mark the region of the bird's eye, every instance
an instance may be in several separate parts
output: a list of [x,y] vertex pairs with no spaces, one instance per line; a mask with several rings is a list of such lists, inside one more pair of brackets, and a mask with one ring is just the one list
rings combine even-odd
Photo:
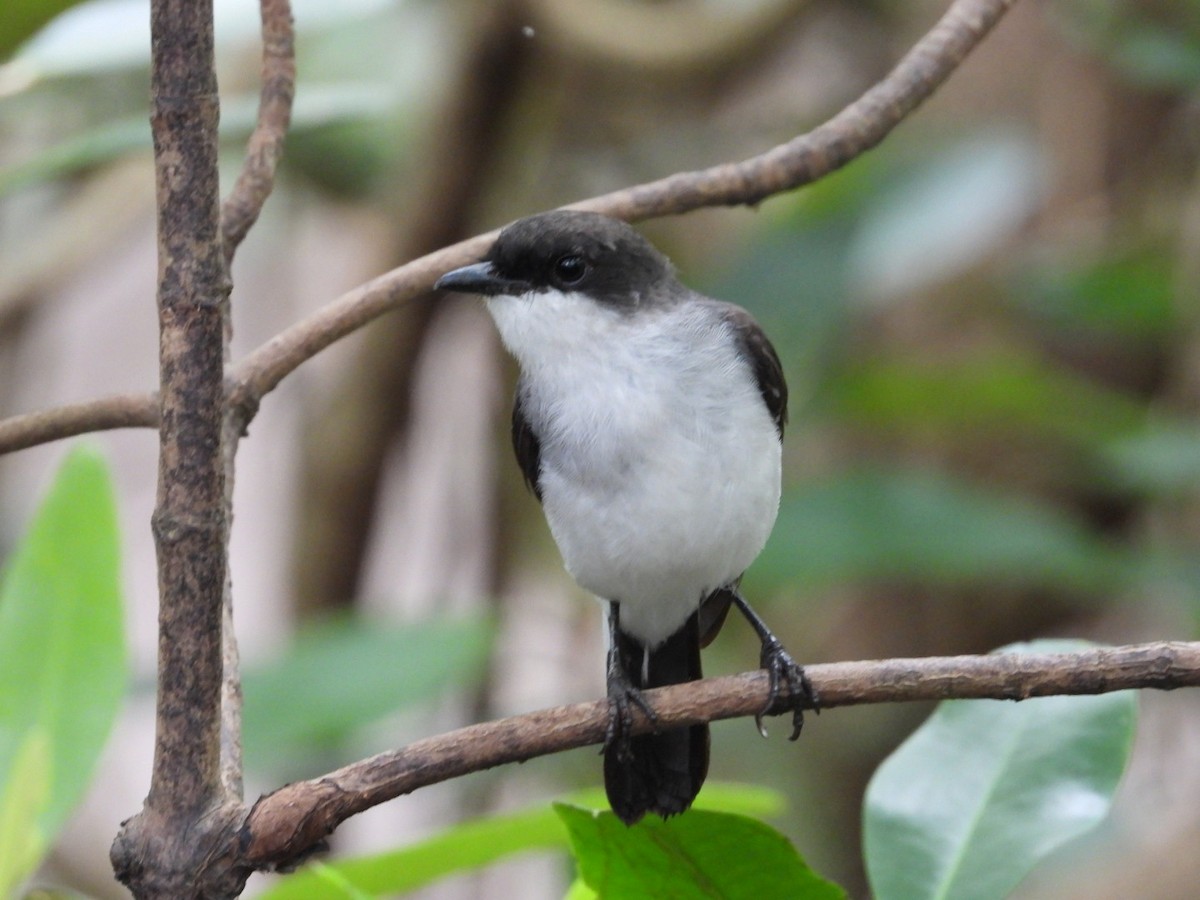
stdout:
[[581,256],[573,254],[568,254],[557,259],[554,264],[554,273],[558,280],[567,285],[576,284],[582,280],[587,271],[587,265]]

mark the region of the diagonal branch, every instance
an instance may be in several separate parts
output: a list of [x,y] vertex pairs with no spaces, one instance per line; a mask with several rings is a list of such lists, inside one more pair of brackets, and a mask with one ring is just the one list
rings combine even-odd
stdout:
[[[241,832],[242,864],[258,869],[290,864],[310,852],[345,819],[395,797],[469,773],[603,741],[609,717],[608,702],[602,700],[544,710],[462,728],[351,764],[321,777],[290,784],[257,800]],[[1084,695],[1139,688],[1166,689],[1200,685],[1200,642],[1161,642],[1056,654],[1007,654],[833,663],[805,667],[824,709],[842,706],[956,698],[1018,700],[1051,695]],[[645,696],[656,712],[660,729],[757,714],[768,699],[768,676],[760,671],[699,681],[650,691]],[[652,726],[638,710],[634,733],[648,732]],[[786,712],[786,699],[773,712]]]
[[[948,79],[974,47],[980,42],[1017,0],[956,0],[944,16],[902,59],[884,79],[827,122],[807,134],[744,161],[671,176],[582,201],[572,206],[635,221],[720,205],[754,205],[774,194],[801,187],[833,172],[874,147]],[[402,303],[430,290],[437,277],[451,268],[478,259],[494,239],[495,230],[426,255],[354,289],[289,328],[248,355],[233,371],[231,401],[248,416],[279,382],[317,352]]]
[[[579,202],[575,206],[635,221],[719,205],[756,204],[774,194],[804,186],[840,168],[878,144],[947,79],[1017,0],[956,0],[939,22],[906,54],[889,75],[851,105],[814,130],[747,160],[675,175]],[[440,273],[480,257],[495,236],[494,230],[416,259],[346,293],[257,348],[232,369],[229,400],[242,424],[249,422],[262,398],[300,365],[336,341],[405,302],[428,291]],[[105,427],[155,425],[154,404],[147,403],[130,416],[129,397],[99,399],[62,416],[36,412],[0,422],[0,454]]]

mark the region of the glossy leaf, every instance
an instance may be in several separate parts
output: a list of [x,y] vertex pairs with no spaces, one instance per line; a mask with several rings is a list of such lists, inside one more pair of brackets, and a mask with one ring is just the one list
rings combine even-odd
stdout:
[[48,756],[46,769],[50,790],[37,814],[38,825],[49,842],[85,791],[118,711],[127,681],[121,596],[119,584],[118,538],[114,499],[105,463],[95,451],[80,448],[69,454],[27,532],[13,554],[0,589],[0,781],[12,777],[14,762],[33,731],[42,734]]
[[610,812],[597,812],[557,803],[556,808],[568,830],[581,879],[599,896],[636,900],[658,900],[662,898],[745,898],[751,900],[832,900],[846,897],[841,888],[812,872],[785,836],[759,820],[737,815],[696,810],[664,821],[651,815],[629,828]]
[[[260,896],[259,900],[302,900],[314,897],[353,897],[356,891],[370,896],[387,895],[418,889],[441,879],[488,865],[515,854],[544,850],[566,850],[569,846],[568,833],[553,807],[543,804],[525,811],[465,822],[417,844],[396,850],[304,868],[282,880]],[[717,809],[757,816],[779,815],[784,804],[780,794],[758,786],[709,783],[696,800],[696,809]],[[602,791],[589,791],[573,795],[572,801],[583,806],[607,806]]]
[[[998,900],[1007,896],[1037,863],[1063,844],[1094,828],[1107,814],[1131,749],[1136,715],[1135,694],[1124,692],[1093,696],[1037,698],[1017,703],[1002,701],[947,701],[875,772],[865,799],[864,847],[869,878],[876,900]],[[1088,646],[1082,642],[1042,641],[1008,648],[999,652],[1061,652]]]

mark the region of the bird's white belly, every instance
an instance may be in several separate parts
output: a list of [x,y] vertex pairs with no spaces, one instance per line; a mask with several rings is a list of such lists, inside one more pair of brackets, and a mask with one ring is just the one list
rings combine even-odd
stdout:
[[610,392],[606,428],[543,447],[541,482],[546,516],[568,570],[580,585],[603,599],[619,602],[622,629],[652,646],[670,636],[710,592],[737,579],[762,549],[778,514],[781,445],[757,390],[750,385],[749,396],[737,399],[702,428],[695,427],[696,409],[670,409],[644,393],[625,397],[620,390]]

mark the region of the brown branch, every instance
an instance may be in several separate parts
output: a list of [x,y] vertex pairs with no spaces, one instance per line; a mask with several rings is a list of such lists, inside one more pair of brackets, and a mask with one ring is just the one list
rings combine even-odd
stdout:
[[221,238],[217,159],[219,102],[214,67],[212,3],[189,0],[153,0],[151,7],[152,45],[152,112],[158,216],[160,362],[158,495],[152,522],[158,561],[159,601],[158,681],[155,752],[150,787],[142,812],[125,822],[110,851],[116,875],[139,897],[219,896],[240,890],[240,872],[228,866],[210,866],[214,852],[220,857],[230,823],[243,815],[239,798],[227,796],[221,779],[222,601],[227,572],[224,440],[227,267]]
[[[807,134],[744,161],[671,176],[572,204],[632,221],[687,212],[706,206],[756,204],[774,194],[801,187],[835,171],[879,143],[951,75],[1016,0],[957,0],[947,12],[880,83],[827,122]],[[428,254],[353,289],[258,347],[233,368],[229,401],[242,426],[252,419],[262,398],[295,369],[322,350],[381,315],[430,290],[435,279],[449,269],[480,257],[496,236],[494,230]],[[0,422],[0,453],[80,433],[81,415],[64,420],[53,419],[33,433],[31,415]],[[113,421],[113,398],[95,401],[97,421]],[[148,417],[128,424],[149,425]]]
[[152,428],[158,425],[158,399],[155,393],[125,394],[14,416],[0,422],[0,454],[11,452],[82,434],[120,428],[135,427]]
[[233,188],[221,207],[221,227],[226,263],[231,262],[237,248],[257,219],[273,187],[276,168],[290,123],[295,89],[294,34],[290,0],[260,0],[263,45],[262,82],[256,124],[249,140],[243,167]]
[[[633,221],[682,213],[716,205],[753,205],[774,194],[798,188],[833,172],[875,146],[940,86],[1017,0],[957,0],[939,22],[910,50],[886,78],[827,122],[807,134],[744,161],[671,176],[576,203],[571,205]],[[426,255],[358,287],[300,321],[248,355],[233,369],[231,401],[249,413],[290,372],[326,347],[380,315],[429,290],[438,276],[451,268],[479,258],[495,238],[493,231]]]
[[[289,0],[259,0],[263,51],[260,98],[255,128],[251,134],[242,168],[232,190],[220,208],[220,232],[225,263],[228,268],[239,245],[256,221],[274,185],[276,167],[282,155],[285,138],[290,125],[295,89],[294,30]],[[233,603],[232,586],[227,572],[222,601],[223,684],[220,703],[221,725],[220,771],[223,791],[230,800],[240,801],[243,795],[242,700],[239,652],[233,625]],[[225,507],[223,546],[228,547],[229,527],[232,520],[236,451],[245,424],[228,415],[224,422],[223,452]],[[228,357],[231,316],[227,303],[223,309],[226,341],[224,349]]]
[[[242,864],[259,869],[293,862],[312,850],[345,819],[395,797],[469,773],[604,741],[609,712],[608,701],[603,700],[550,709],[469,726],[360,761],[315,779],[293,783],[260,798],[250,812],[241,831]],[[1018,700],[1054,695],[1082,695],[1141,688],[1167,690],[1200,684],[1200,642],[1164,642],[1055,654],[1009,654],[833,663],[805,667],[824,709],[842,706],[956,698]],[[768,700],[767,673],[758,671],[648,691],[646,696],[656,712],[660,729],[755,715]],[[635,733],[652,729],[646,717],[636,710]],[[786,699],[776,706],[776,712],[786,711]]]

